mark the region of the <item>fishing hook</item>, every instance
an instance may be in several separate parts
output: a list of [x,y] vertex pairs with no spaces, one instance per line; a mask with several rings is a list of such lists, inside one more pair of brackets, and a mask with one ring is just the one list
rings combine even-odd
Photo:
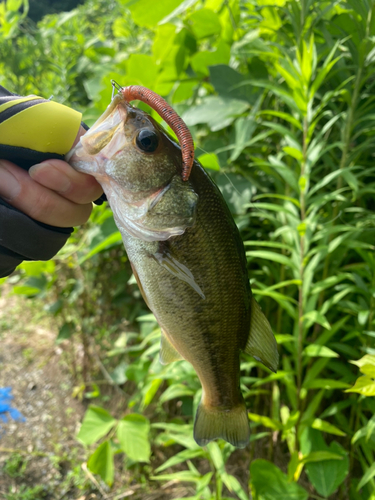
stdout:
[[114,95],[115,89],[122,95],[127,102],[135,100],[139,100],[146,103],[160,115],[175,133],[180,143],[182,155],[182,180],[188,180],[194,160],[194,143],[190,131],[182,119],[164,99],[154,92],[142,86],[135,85],[126,87],[122,87],[115,81],[111,79],[112,89],[112,100]]

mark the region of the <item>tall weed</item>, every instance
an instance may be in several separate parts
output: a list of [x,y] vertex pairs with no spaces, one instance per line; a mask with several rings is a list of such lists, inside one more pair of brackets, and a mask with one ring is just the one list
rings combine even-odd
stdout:
[[71,14],[46,17],[36,28],[26,28],[23,20],[15,17],[11,28],[2,20],[0,42],[4,56],[0,70],[0,82],[18,92],[50,94],[85,111],[84,117],[90,125],[110,102],[110,77],[124,84],[142,84],[167,97],[184,118],[194,134],[198,157],[222,190],[243,236],[249,264],[249,274],[254,294],[270,320],[280,347],[281,359],[279,373],[273,374],[244,354],[242,365],[242,385],[253,433],[247,457],[252,459],[247,486],[227,471],[235,449],[222,441],[199,449],[192,437],[192,416],[200,396],[198,379],[186,361],[162,367],[157,360],[160,332],[153,316],[148,313],[137,289],[109,209],[97,206],[87,228],[77,231],[53,263],[24,263],[13,280],[15,293],[45,297],[61,325],[57,341],[82,342],[85,354],[83,366],[75,369],[86,385],[100,347],[101,368],[108,381],[126,393],[127,407],[115,417],[96,405],[88,410],[77,438],[88,446],[100,443],[89,458],[88,467],[110,485],[114,478],[113,455],[124,451],[127,468],[152,460],[151,449],[163,450],[168,459],[153,470],[152,480],[163,482],[171,480],[193,484],[195,499],[248,498],[248,486],[256,499],[299,498],[373,499],[375,470],[374,369],[375,306],[374,210],[375,178],[373,161],[375,106],[374,102],[375,8],[373,0],[327,2],[306,0],[172,2],[153,4],[145,0],[130,3],[90,0]]

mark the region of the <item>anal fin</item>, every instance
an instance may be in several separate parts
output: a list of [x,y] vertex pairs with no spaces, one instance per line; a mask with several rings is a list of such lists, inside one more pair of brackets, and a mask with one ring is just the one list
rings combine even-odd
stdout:
[[166,365],[172,362],[184,359],[178,352],[172,345],[168,339],[164,331],[162,329],[161,334],[161,342],[159,358],[161,364]]
[[251,314],[250,333],[244,352],[251,355],[257,360],[261,362],[268,368],[274,372],[278,371],[277,370],[279,358],[276,341],[269,323],[255,299],[252,296],[251,303]]

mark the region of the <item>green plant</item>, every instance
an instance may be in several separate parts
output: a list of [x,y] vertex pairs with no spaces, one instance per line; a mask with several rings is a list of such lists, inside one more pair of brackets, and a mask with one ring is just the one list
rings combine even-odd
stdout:
[[[85,111],[84,118],[91,125],[110,102],[110,77],[124,85],[141,83],[166,97],[190,126],[196,142],[196,154],[220,187],[240,229],[246,248],[253,292],[271,322],[280,348],[281,360],[278,374],[272,374],[245,354],[241,366],[242,388],[248,407],[253,440],[246,455],[251,461],[249,486],[255,499],[298,498],[332,498],[373,500],[375,443],[372,357],[375,353],[374,166],[374,103],[375,5],[373,0],[342,0],[333,3],[307,0],[164,2],[160,4],[139,0],[129,3],[91,0],[69,15],[48,16],[34,29],[13,13],[8,16],[13,25],[2,24],[0,42],[3,52],[0,81],[20,93],[54,94],[56,98]],[[248,490],[228,471],[235,450],[219,441],[202,450],[193,442],[191,419],[200,396],[196,375],[186,361],[162,367],[157,360],[160,331],[141,299],[109,208],[96,206],[88,226],[77,231],[52,263],[22,263],[13,292],[48,301],[47,309],[59,322],[58,342],[71,352],[69,365],[83,396],[101,378],[126,402],[111,412],[94,406],[88,410],[78,436],[86,446],[93,446],[87,466],[110,485],[114,477],[114,455],[124,452],[126,469],[135,470],[139,481],[147,482],[151,466],[153,480],[193,483],[194,499],[245,498]],[[165,457],[164,463],[153,465],[151,449]],[[84,347],[81,365],[75,362],[78,343]],[[353,359],[364,375],[357,382]],[[133,454],[137,437],[142,442]],[[141,105],[157,119],[156,113]]]
[[27,461],[26,461],[24,456],[23,456],[18,453],[13,453],[6,461],[4,467],[4,472],[9,476],[13,478],[22,477],[25,471],[27,465]]
[[48,493],[43,486],[39,486],[29,487],[23,485],[15,491],[10,491],[9,493],[5,493],[5,500],[39,500],[47,497]]

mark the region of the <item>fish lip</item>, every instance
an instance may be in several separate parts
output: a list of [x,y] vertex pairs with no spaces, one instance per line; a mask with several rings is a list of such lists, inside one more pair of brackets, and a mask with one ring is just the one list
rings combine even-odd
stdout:
[[122,95],[118,94],[114,96],[114,97],[104,113],[103,113],[86,133],[81,136],[79,141],[65,156],[65,161],[69,163],[72,158],[79,150],[83,150],[87,153],[84,143],[87,141],[90,134],[95,133],[100,126],[113,112],[120,104],[124,113],[123,121],[126,122],[129,114],[128,109],[131,107],[123,97]]
[[105,120],[107,119],[107,118],[120,103],[123,102],[124,104],[128,104],[125,100],[122,95],[118,94],[114,96],[114,97],[108,106],[106,110],[98,119],[93,125],[90,129],[90,130],[97,127],[99,125]]

